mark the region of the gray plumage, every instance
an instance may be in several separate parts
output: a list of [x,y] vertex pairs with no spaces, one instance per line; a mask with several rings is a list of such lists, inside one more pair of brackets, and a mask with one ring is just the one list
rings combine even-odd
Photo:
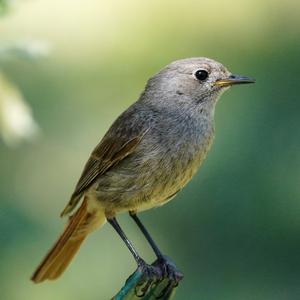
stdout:
[[[174,197],[190,180],[196,172],[205,158],[213,141],[214,131],[214,113],[216,102],[223,91],[232,84],[255,82],[250,78],[233,75],[221,64],[208,58],[192,58],[173,62],[158,73],[149,80],[144,91],[136,102],[120,115],[94,150],[89,159],[78,182],[69,202],[63,211],[62,216],[68,214],[74,210],[81,199],[82,203],[70,218],[65,230],[33,274],[32,278],[33,282],[41,282],[47,279],[53,280],[59,277],[69,264],[88,234],[103,225],[108,219],[124,240],[141,268],[145,265],[122,232],[114,218],[117,213],[128,211],[134,214],[139,211],[162,205]],[[151,239],[146,236],[162,264],[162,270],[166,269],[178,279],[182,278],[175,269],[168,266],[167,261],[162,255]]]
[[[221,78],[227,78],[230,74],[221,64],[206,58],[193,58],[173,62],[149,80],[144,91],[138,101],[121,114],[111,127],[100,144],[100,149],[96,148],[80,180],[73,196],[78,200],[86,191],[89,196],[97,199],[105,211],[107,217],[113,216],[117,213],[123,211],[138,211],[162,204],[176,195],[194,175],[204,159],[212,143],[214,132],[214,110],[217,100],[224,88],[213,85],[215,81]],[[130,154],[116,164],[101,172],[99,166],[93,167],[96,152],[103,151],[101,145],[116,143],[115,149],[137,137],[142,137]],[[205,69],[210,75],[206,81],[200,82],[194,75],[198,69]],[[87,171],[93,173],[92,180],[85,182],[87,175]]]

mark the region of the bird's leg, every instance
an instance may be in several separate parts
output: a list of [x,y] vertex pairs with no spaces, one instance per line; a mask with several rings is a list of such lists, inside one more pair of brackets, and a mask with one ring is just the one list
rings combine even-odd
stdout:
[[147,230],[140,220],[135,212],[129,212],[130,215],[138,226],[151,246],[157,257],[157,259],[153,264],[153,266],[156,266],[160,268],[162,272],[164,278],[169,278],[171,282],[172,280],[174,283],[174,285],[177,285],[179,281],[183,279],[183,274],[179,271],[173,261],[167,256],[162,254],[162,253],[159,249]]
[[[141,257],[136,250],[131,242],[127,237],[120,226],[115,217],[114,218],[108,219],[108,221],[116,231],[122,239],[132,254],[138,266],[138,270],[143,274],[142,277],[142,285],[144,282],[147,289],[148,289],[152,282],[154,282],[158,281],[162,279],[162,274],[160,268],[156,266],[148,265]],[[142,289],[143,292],[146,293],[145,289]]]
[[150,245],[157,257],[159,259],[163,258],[164,255],[162,253],[152,238],[147,230],[138,217],[136,213],[132,212],[129,213],[132,218],[138,226],[149,243]]
[[126,245],[128,249],[129,249],[138,265],[139,266],[142,262],[143,264],[143,260],[138,253],[131,242],[127,237],[117,221],[116,218],[111,218],[113,219],[108,219],[108,221],[116,231],[122,239]]

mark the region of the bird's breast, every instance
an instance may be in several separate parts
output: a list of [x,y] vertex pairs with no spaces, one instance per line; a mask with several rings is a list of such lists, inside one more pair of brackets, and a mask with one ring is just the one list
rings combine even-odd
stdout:
[[195,124],[169,124],[168,127],[165,121],[163,125],[150,128],[138,147],[135,152],[130,155],[119,164],[102,176],[98,182],[97,187],[98,199],[102,201],[119,211],[126,210],[143,210],[160,205],[167,201],[186,185],[197,171],[199,167],[205,158],[213,140],[213,128],[210,123],[201,122],[200,128]]
[[178,126],[174,125],[166,130],[163,128],[155,128],[149,133],[148,140],[145,139],[139,150],[141,154],[137,160],[141,162],[138,168],[141,175],[140,179],[145,185],[145,190],[149,196],[144,198],[158,205],[168,200],[186,185],[196,173],[205,158],[213,140],[213,128],[210,122],[201,122],[201,128],[196,124],[190,124]]

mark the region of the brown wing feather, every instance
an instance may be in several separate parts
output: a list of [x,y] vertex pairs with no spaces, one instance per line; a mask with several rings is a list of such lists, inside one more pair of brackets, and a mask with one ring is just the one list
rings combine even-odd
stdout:
[[97,177],[105,173],[109,169],[115,165],[126,157],[133,152],[141,140],[148,130],[148,129],[141,132],[132,138],[130,139],[126,138],[126,135],[116,138],[105,136],[103,140],[96,146],[85,166],[81,176],[78,182],[69,202],[60,215],[63,216],[71,212],[81,198],[84,192],[94,181]]

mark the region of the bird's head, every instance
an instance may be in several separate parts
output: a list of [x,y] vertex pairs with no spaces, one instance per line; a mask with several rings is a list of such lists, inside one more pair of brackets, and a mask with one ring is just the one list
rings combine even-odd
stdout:
[[153,98],[157,98],[158,101],[181,101],[181,102],[198,104],[203,103],[215,103],[221,93],[232,85],[254,83],[254,79],[247,77],[233,74],[229,71],[220,63],[211,59],[202,57],[198,58],[191,58],[174,61],[163,69],[149,80],[145,91]]

